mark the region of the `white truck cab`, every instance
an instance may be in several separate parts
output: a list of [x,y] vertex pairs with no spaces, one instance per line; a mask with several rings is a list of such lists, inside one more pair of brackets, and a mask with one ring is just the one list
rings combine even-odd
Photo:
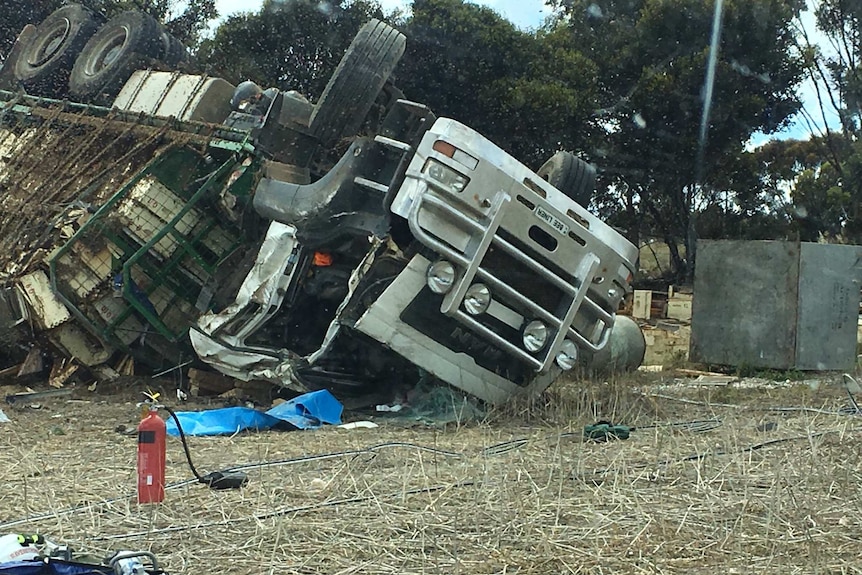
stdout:
[[[566,195],[472,129],[452,119],[439,118],[421,135],[416,144],[383,136],[351,147],[333,171],[338,176],[307,185],[263,179],[256,192],[255,207],[264,217],[273,219],[256,261],[231,307],[203,316],[192,331],[192,342],[200,358],[233,377],[269,380],[304,391],[328,377],[356,390],[370,390],[387,378],[406,380],[405,370],[428,373],[489,403],[544,389],[560,375],[607,346],[617,308],[630,287],[636,254],[635,246]],[[399,165],[389,183],[370,180],[366,172],[390,173],[378,164]],[[332,227],[351,218],[353,222],[343,234]],[[396,153],[382,156],[367,150],[378,146]],[[355,223],[361,213],[367,213],[365,229]],[[367,206],[376,202],[381,208],[377,215]],[[303,228],[314,230],[303,243]],[[416,103],[402,102],[405,107],[422,109]],[[319,232],[329,224],[331,234]],[[337,270],[335,262],[350,264]]]

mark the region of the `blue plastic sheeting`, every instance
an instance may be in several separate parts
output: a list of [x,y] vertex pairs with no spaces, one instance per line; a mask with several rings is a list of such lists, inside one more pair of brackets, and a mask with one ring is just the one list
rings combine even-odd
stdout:
[[[265,430],[278,426],[282,421],[254,409],[243,407],[231,407],[197,412],[177,412],[176,415],[179,420],[185,435],[192,436],[222,435],[229,434],[244,430]],[[167,434],[175,437],[179,435],[176,424],[170,417],[166,422]]]
[[108,567],[53,560],[47,562],[35,561],[16,561],[0,563],[0,575],[108,575],[113,573],[112,569]]
[[[176,413],[185,434],[191,436],[229,435],[244,430],[263,430],[275,428],[300,429],[314,429],[326,424],[340,424],[343,406],[328,390],[321,390],[302,395],[291,400],[280,404],[265,412],[243,407],[226,408],[196,412],[180,412]],[[175,422],[170,417],[166,423],[168,435],[179,436]]]

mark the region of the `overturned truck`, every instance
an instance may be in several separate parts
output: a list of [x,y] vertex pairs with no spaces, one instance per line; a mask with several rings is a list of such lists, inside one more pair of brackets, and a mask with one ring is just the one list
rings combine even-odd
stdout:
[[[129,57],[149,64],[120,83],[93,88],[96,103],[44,98],[23,82],[0,94],[0,318],[5,334],[3,368],[46,350],[96,370],[129,355],[156,372],[194,359],[241,380],[261,380],[300,392],[325,388],[342,397],[379,397],[410,386],[429,376],[492,403],[543,390],[562,373],[589,362],[608,347],[620,301],[630,289],[637,249],[578,203],[591,194],[596,173],[589,164],[560,151],[535,173],[463,123],[435,116],[425,105],[407,100],[387,81],[404,50],[405,36],[380,21],[370,21],[359,32],[315,105],[298,94],[156,68],[152,58]],[[47,42],[41,27],[29,31],[29,42]],[[97,65],[111,67],[117,60],[96,59]],[[123,55],[122,37],[110,48]]]

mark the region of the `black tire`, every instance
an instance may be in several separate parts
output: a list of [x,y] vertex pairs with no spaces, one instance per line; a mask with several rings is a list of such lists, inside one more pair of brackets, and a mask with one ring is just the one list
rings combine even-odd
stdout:
[[22,48],[14,68],[15,77],[24,87],[27,92],[37,96],[56,98],[65,98],[68,94],[68,80],[75,61],[89,40],[97,31],[103,20],[85,7],[79,4],[70,4],[51,13],[37,28],[35,33]]
[[313,136],[325,146],[330,146],[341,138],[356,135],[380,91],[394,70],[405,50],[406,40],[404,35],[381,21],[374,19],[362,26],[347,50],[324,90],[309,119],[309,128]]
[[17,91],[22,87],[15,75],[15,67],[22,49],[36,33],[36,26],[32,24],[27,24],[19,34],[10,51],[7,53],[6,58],[0,65],[0,90]]
[[181,64],[188,61],[189,57],[188,51],[183,43],[174,36],[163,30],[162,35],[163,52],[160,58],[167,67],[172,69],[177,67]]
[[161,25],[149,15],[135,11],[129,11],[120,14],[110,20],[91,37],[75,62],[69,81],[70,94],[81,100],[109,105],[135,70],[150,67],[152,62],[160,58],[164,52]]
[[585,207],[590,203],[595,189],[596,179],[596,171],[595,167],[569,152],[560,151],[555,154],[538,169],[537,174],[577,203]]

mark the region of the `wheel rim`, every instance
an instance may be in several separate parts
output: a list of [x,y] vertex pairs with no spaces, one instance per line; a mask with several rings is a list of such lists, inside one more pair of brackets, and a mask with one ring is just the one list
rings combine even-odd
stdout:
[[85,71],[86,74],[92,76],[101,72],[112,65],[117,59],[122,52],[128,38],[128,31],[125,27],[121,27],[100,42],[99,46],[92,57],[88,59]]
[[69,35],[71,27],[71,23],[68,19],[65,18],[55,23],[42,38],[37,46],[32,58],[28,58],[28,63],[35,68],[41,66],[54,57]]

